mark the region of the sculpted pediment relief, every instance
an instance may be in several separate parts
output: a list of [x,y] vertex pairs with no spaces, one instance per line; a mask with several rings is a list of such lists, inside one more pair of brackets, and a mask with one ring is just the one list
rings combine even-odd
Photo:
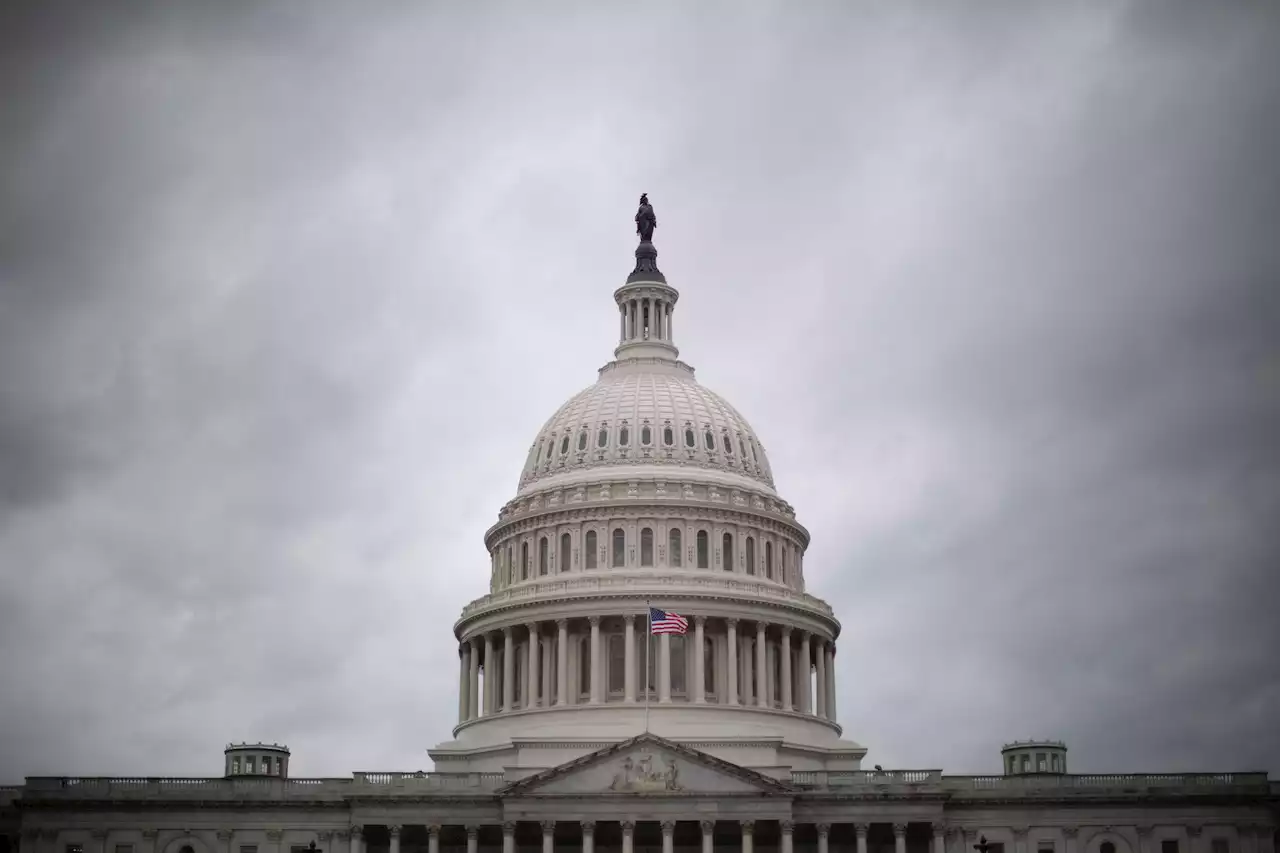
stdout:
[[789,787],[774,779],[651,735],[642,735],[515,783],[499,793],[504,795],[629,794],[643,795],[742,794],[787,791]]

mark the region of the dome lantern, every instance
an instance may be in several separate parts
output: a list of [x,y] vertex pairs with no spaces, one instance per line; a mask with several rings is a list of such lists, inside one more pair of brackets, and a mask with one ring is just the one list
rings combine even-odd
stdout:
[[620,335],[615,357],[620,359],[645,358],[671,361],[678,358],[679,352],[673,342],[672,317],[679,294],[667,281],[657,265],[657,251],[651,239],[657,221],[646,194],[642,194],[636,220],[640,242],[635,251],[636,263],[625,284],[616,291],[614,297],[620,311]]

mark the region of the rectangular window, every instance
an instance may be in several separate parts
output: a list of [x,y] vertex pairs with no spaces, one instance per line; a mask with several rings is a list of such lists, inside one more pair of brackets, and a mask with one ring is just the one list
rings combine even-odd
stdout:
[[1211,853],[1229,853],[1229,846],[1228,839],[1224,838],[1213,838],[1211,841]]
[[1161,841],[1161,853],[1178,853],[1179,849],[1179,844],[1177,839],[1165,839]]
[[625,689],[625,637],[621,634],[612,634],[607,637],[608,655],[608,689],[611,694],[623,694]]

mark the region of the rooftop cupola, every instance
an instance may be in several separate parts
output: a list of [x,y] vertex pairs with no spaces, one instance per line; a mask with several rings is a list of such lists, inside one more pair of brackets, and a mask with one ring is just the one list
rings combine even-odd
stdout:
[[619,359],[643,358],[648,359],[675,360],[679,353],[673,341],[672,316],[680,293],[669,285],[657,265],[657,251],[651,239],[656,226],[656,217],[646,194],[642,194],[635,220],[640,242],[635,251],[636,265],[624,284],[613,293],[620,312],[620,341],[614,356]]

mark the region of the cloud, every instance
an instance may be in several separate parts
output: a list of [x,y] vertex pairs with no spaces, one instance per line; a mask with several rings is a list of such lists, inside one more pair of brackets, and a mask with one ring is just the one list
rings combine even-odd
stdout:
[[457,710],[453,619],[488,583],[482,536],[508,498],[537,427],[609,357],[616,325],[609,294],[629,269],[631,204],[641,190],[658,206],[663,271],[683,293],[675,330],[684,357],[764,435],[780,489],[815,536],[806,563],[810,587],[841,614],[839,709],[847,731],[880,764],[990,773],[1002,742],[1031,735],[1066,738],[1077,770],[1278,769],[1280,674],[1274,661],[1280,413],[1280,250],[1270,231],[1280,215],[1278,17],[1262,5],[1137,3],[1032,8],[1010,3],[962,16],[938,3],[706,12],[655,4],[646,13],[468,14],[404,4],[355,15],[337,5],[167,5],[123,15],[45,4],[4,25],[0,188],[0,679],[0,775],[217,773],[226,740],[288,741],[300,776],[427,767],[424,748],[447,738]]

